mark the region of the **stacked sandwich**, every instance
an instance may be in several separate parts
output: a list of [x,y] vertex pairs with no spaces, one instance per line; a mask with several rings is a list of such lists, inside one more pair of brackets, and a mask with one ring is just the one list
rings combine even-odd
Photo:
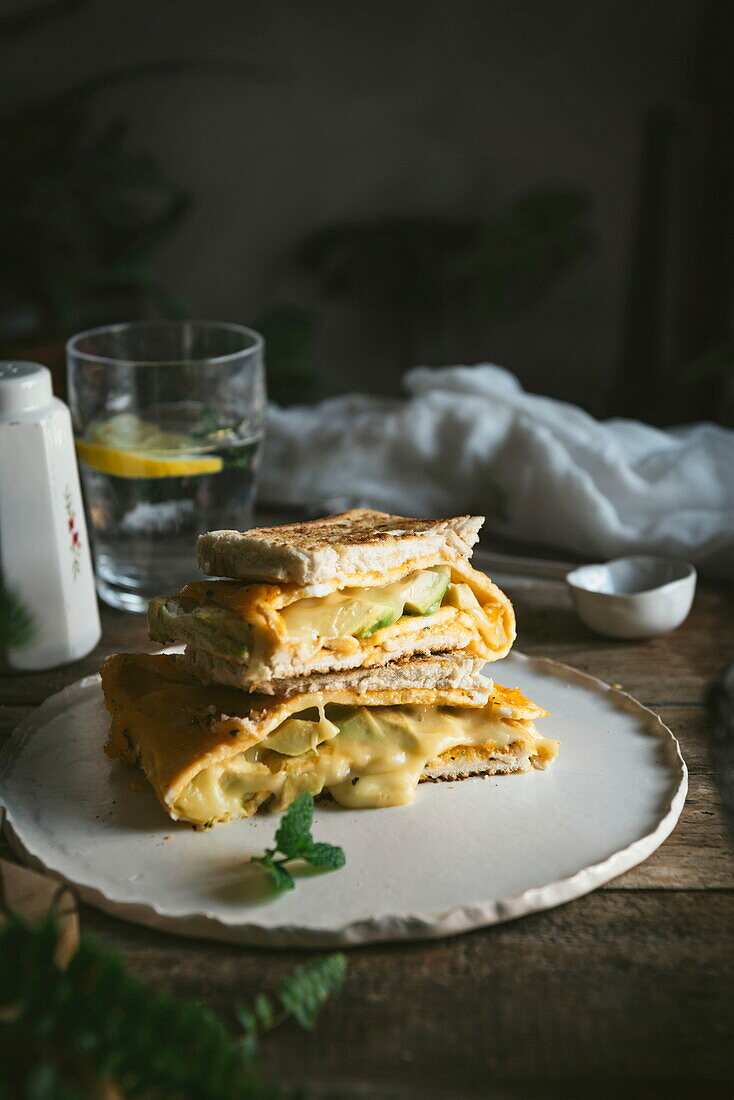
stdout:
[[178,595],[154,599],[149,606],[150,637],[159,642],[187,644],[184,654],[120,654],[108,660],[101,674],[112,725],[106,752],[141,767],[169,815],[200,826],[251,815],[261,806],[282,810],[302,791],[325,792],[347,807],[385,807],[411,802],[419,781],[454,779],[543,768],[556,756],[558,745],[537,733],[532,720],[546,713],[515,690],[504,689],[481,673],[485,663],[506,656],[515,638],[514,611],[505,594],[468,562],[483,518],[416,520],[360,509],[314,522],[240,532],[213,531],[198,538],[199,568],[214,579],[187,584]]

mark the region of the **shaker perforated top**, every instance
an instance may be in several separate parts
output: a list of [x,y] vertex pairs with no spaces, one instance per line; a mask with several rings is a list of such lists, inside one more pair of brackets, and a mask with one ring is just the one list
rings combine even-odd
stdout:
[[53,397],[51,373],[45,366],[32,362],[1,360],[0,365],[0,415],[4,416],[41,409],[49,405]]

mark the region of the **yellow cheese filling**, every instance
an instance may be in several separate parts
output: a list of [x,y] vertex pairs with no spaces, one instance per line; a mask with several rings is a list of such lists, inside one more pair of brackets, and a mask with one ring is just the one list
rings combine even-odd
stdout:
[[288,637],[297,644],[306,641],[316,644],[349,635],[365,638],[403,618],[435,614],[443,602],[449,583],[449,566],[439,566],[434,568],[415,571],[391,584],[377,587],[350,587],[322,596],[300,599],[281,610]]
[[[387,585],[371,587],[349,587],[320,596],[293,599],[288,590],[266,585],[240,585],[228,581],[196,582],[186,586],[172,606],[166,599],[153,600],[151,606],[168,633],[165,639],[156,631],[159,640],[178,640],[222,658],[247,665],[254,671],[266,668],[274,650],[281,647],[297,652],[300,663],[309,661],[324,649],[348,656],[370,647],[393,649],[401,637],[425,630],[449,630],[460,621],[484,642],[486,656],[505,649],[515,635],[510,603],[483,576],[466,566],[442,565],[416,570]],[[476,586],[477,581],[490,587],[491,595]]]
[[[538,734],[531,721],[512,720],[502,716],[491,704],[480,708],[414,705],[392,706],[341,706],[328,703],[290,717],[259,744],[222,762],[203,769],[184,789],[172,806],[172,814],[200,824],[248,814],[247,804],[260,796],[272,797],[272,809],[285,809],[302,790],[317,795],[326,789],[338,803],[351,808],[398,806],[412,801],[425,766],[455,749],[460,772],[462,751],[473,749],[504,752],[519,745],[542,767],[556,755],[559,744]],[[249,812],[261,803],[260,797]]]

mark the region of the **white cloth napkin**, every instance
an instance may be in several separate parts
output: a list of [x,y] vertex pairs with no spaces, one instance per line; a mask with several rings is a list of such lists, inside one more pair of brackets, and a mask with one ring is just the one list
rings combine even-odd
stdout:
[[362,395],[339,396],[314,406],[270,409],[260,498],[288,505],[315,505],[329,511],[366,505],[406,515],[447,515],[474,512],[485,513],[490,530],[600,560],[631,553],[651,553],[687,558],[712,575],[734,577],[734,432],[706,423],[663,431],[632,420],[598,421],[576,406],[524,392],[515,376],[501,367],[484,365],[438,369],[417,368],[406,375],[407,400],[392,400]]

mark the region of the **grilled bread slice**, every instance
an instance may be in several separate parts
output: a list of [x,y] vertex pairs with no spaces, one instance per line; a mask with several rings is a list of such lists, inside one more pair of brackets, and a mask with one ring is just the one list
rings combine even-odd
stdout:
[[[492,690],[493,680],[481,673],[486,664],[483,659],[469,656],[460,652],[400,658],[385,665],[295,676],[269,681],[267,694],[286,699],[295,695],[321,691],[353,690],[359,692],[413,689],[433,689],[439,691],[452,691],[459,690],[469,693],[466,698],[467,705],[485,705]],[[187,649],[179,658],[180,665],[192,673],[204,684],[219,684],[241,689],[246,682],[246,674],[241,667],[196,650]]]
[[379,584],[394,576],[442,562],[452,562],[469,556],[485,517],[466,516],[434,520],[405,518],[367,509],[354,509],[315,521],[244,531],[213,531],[199,536],[197,548],[199,566],[206,575],[300,585],[328,585],[328,589],[353,585],[365,585],[373,575]]

